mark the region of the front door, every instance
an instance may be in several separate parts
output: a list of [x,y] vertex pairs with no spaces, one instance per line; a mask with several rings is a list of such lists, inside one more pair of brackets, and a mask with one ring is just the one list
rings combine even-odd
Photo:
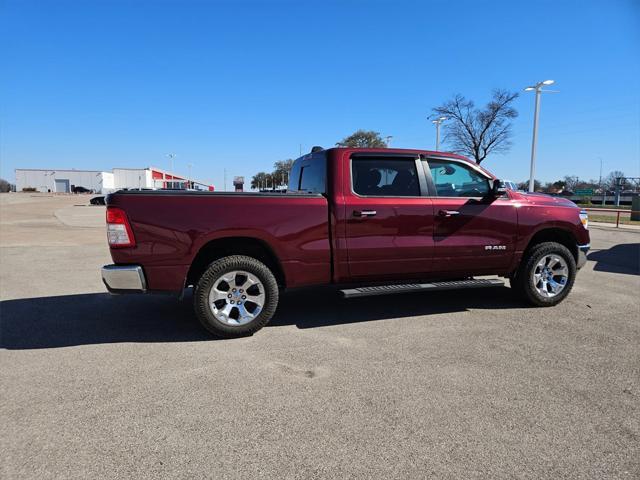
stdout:
[[433,197],[434,219],[433,235],[434,241],[433,271],[435,275],[442,273],[462,274],[469,275],[487,273],[495,273],[509,266],[513,257],[517,232],[517,216],[516,205],[506,197],[493,198],[489,195],[490,189],[490,178],[480,169],[461,161],[431,158],[423,160],[428,181],[436,196]]
[[349,166],[351,187],[349,192],[345,192],[345,236],[347,249],[349,273],[352,279],[373,280],[391,279],[396,280],[419,277],[430,271],[434,245],[432,201],[427,195],[426,179],[419,159],[415,156],[373,155],[352,155]]

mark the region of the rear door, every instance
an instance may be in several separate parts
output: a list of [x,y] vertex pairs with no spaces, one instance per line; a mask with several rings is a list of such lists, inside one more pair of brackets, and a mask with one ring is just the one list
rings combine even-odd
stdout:
[[363,280],[400,279],[422,276],[431,269],[434,243],[433,236],[433,213],[432,202],[428,195],[426,180],[418,155],[368,154],[352,154],[348,164],[349,168],[346,178],[352,188],[345,192],[345,234],[350,278]]
[[487,273],[496,273],[502,269],[508,268],[514,253],[517,230],[517,216],[516,205],[508,197],[490,198],[489,193],[492,180],[480,169],[464,161],[440,158],[424,158],[423,163],[428,182],[433,193],[434,223],[433,229],[434,247],[433,272],[436,274],[444,272],[469,275]]

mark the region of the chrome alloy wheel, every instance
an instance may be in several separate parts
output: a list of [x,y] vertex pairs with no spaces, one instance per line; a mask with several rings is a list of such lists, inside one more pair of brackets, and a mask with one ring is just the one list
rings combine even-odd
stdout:
[[255,319],[262,311],[265,301],[265,294],[264,289],[258,277],[251,273],[244,271],[233,271],[224,274],[216,280],[209,294],[209,304],[212,312],[216,319],[222,323],[232,326],[244,325]]
[[537,264],[532,273],[532,278],[534,287],[541,296],[549,298],[554,297],[560,293],[565,287],[568,281],[569,273],[569,269],[566,262],[561,256],[554,254],[550,254],[543,257]]

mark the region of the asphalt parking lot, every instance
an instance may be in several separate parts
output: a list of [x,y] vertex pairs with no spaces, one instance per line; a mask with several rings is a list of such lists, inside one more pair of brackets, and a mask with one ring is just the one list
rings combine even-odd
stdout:
[[110,260],[102,224],[105,207],[87,206],[88,197],[61,197],[2,194],[0,198],[0,348],[2,478],[456,478],[639,478],[640,468],[640,230],[591,227],[592,251],[569,299],[553,309],[528,308],[513,299],[508,288],[342,300],[328,290],[286,294],[272,324],[248,339],[213,341],[197,323],[188,302],[162,296],[109,296],[100,282],[99,267]]

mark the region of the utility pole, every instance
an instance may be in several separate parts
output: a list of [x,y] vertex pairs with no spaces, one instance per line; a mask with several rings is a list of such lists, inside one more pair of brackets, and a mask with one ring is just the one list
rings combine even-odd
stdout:
[[435,151],[439,151],[440,137],[440,125],[449,118],[442,116],[434,120],[432,120],[432,122],[436,127],[436,138]]
[[[545,80],[537,83],[533,86],[525,87],[525,91],[536,91],[535,102],[534,117],[533,132],[531,154],[530,176],[529,183],[529,192],[533,192],[535,184],[535,164],[537,140],[537,135],[541,93],[543,92],[542,87],[554,84],[554,80]],[[548,91],[555,94],[557,92]]]

